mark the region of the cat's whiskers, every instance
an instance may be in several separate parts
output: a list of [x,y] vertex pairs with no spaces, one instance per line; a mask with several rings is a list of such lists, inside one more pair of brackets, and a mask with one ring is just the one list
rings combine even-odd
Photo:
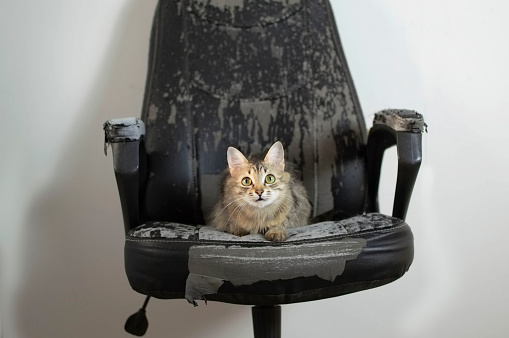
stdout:
[[236,195],[226,198],[223,202],[225,203],[229,201],[234,200],[239,198],[238,196],[241,195],[240,198],[242,198],[246,197],[242,195],[244,194],[238,194],[240,195]]
[[[239,208],[243,207],[248,203],[246,202],[244,203],[242,205],[242,203],[235,207],[235,208],[231,214],[230,215],[226,222],[226,224],[228,224],[230,220],[233,215]],[[243,197],[242,198],[243,200]]]
[[246,206],[250,205],[246,202],[245,203],[241,208],[238,213],[237,219],[236,222],[237,225],[240,225],[240,217],[243,211],[246,207]]
[[242,200],[246,197],[242,196],[238,198],[237,199],[235,195],[234,197],[231,197],[226,200],[227,201],[233,198],[235,198],[234,200],[229,203],[217,214],[212,223],[216,223],[215,222],[221,213],[222,213],[232,204],[240,200]]

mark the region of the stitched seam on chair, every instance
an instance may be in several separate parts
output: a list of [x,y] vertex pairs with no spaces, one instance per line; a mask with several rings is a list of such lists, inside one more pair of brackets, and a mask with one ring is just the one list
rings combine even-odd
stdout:
[[192,6],[188,12],[192,14],[202,21],[206,21],[212,24],[219,26],[224,26],[239,29],[250,29],[275,25],[284,21],[286,21],[290,18],[296,15],[304,9],[302,4],[298,9],[285,15],[271,22],[260,22],[254,25],[248,25],[244,26],[236,24],[215,20],[206,15],[200,15]]
[[344,49],[342,48],[341,39],[337,28],[337,24],[334,19],[333,12],[330,2],[326,2],[325,5],[327,13],[328,26],[334,26],[331,28],[332,38],[333,42],[335,46],[335,53],[343,66],[343,69],[345,73],[349,91],[357,111],[356,118],[361,135],[362,140],[365,145],[367,141],[367,133],[365,121],[361,105],[359,99],[349,67],[347,61]]
[[[319,162],[318,153],[318,139],[316,111],[315,107],[316,101],[316,91],[311,89],[311,99],[310,106],[312,110],[311,116],[312,120],[312,136],[311,134],[313,145],[312,147],[313,151],[313,181],[312,204],[313,202],[312,211],[312,216],[315,217],[318,215],[319,204],[318,181]],[[305,8],[304,17],[306,36],[306,41],[307,45],[306,52],[306,56],[309,66],[310,78],[308,83],[312,85],[317,72],[315,71],[312,52],[314,46],[311,39],[312,34],[310,24],[310,4],[305,0]]]
[[[151,51],[151,55],[149,55],[149,66],[150,68],[147,74],[147,84],[151,83],[154,76],[155,72],[156,65],[159,58],[160,40],[161,12],[161,4],[159,3],[156,8],[154,20],[157,20],[155,24],[151,33],[151,43],[154,49]],[[150,99],[152,94],[152,86],[146,85],[146,91],[142,107],[142,113],[141,118],[146,124],[148,121],[148,115]]]
[[160,243],[169,242],[204,244],[210,244],[231,246],[234,245],[246,245],[246,244],[254,246],[289,246],[297,244],[315,243],[330,240],[346,238],[359,237],[366,235],[377,233],[387,233],[401,228],[408,224],[401,220],[401,223],[396,226],[384,229],[366,231],[353,234],[346,234],[315,239],[301,240],[289,242],[284,242],[276,244],[267,242],[233,241],[196,240],[174,239],[163,238],[157,239],[138,239],[131,237],[127,237],[125,241],[136,242]]
[[[369,280],[357,282],[352,282],[335,284],[329,287],[323,287],[315,289],[307,290],[294,293],[289,293],[285,292],[284,295],[295,295],[304,294],[312,292],[314,292],[319,289],[321,290],[325,290],[333,288],[337,288],[339,286],[343,287],[344,286],[354,285],[359,284],[364,284],[368,283],[381,282],[387,280],[391,280],[395,277],[389,277],[391,278]],[[243,294],[263,297],[264,296],[279,296],[283,294],[265,294],[259,295],[261,294],[247,293],[241,293]],[[224,294],[235,294],[239,292],[234,292],[232,293],[221,293]],[[161,291],[159,292],[163,292],[165,291]]]
[[[399,277],[389,277],[382,279],[376,279],[364,281],[343,283],[335,284],[329,287],[324,287],[293,293],[287,293],[287,292],[279,294],[260,294],[256,293],[236,292],[229,292],[217,293],[217,295],[225,295],[240,294],[252,296],[263,297],[268,297],[286,295],[302,295],[308,293],[314,292],[319,289],[324,290],[332,289],[334,288],[359,284],[374,283],[378,282],[393,281]],[[185,292],[171,291],[157,290],[137,289],[144,293],[161,293],[178,294],[182,294]]]
[[285,98],[307,86],[310,80],[309,77],[304,80],[300,81],[294,86],[285,91],[275,92],[264,95],[259,95],[256,97],[242,97],[234,95],[225,95],[218,93],[216,93],[207,88],[206,85],[200,83],[193,79],[189,80],[192,87],[208,95],[217,99],[234,100],[240,102],[258,102],[272,100],[276,100]]
[[[191,149],[190,148],[191,155],[190,162],[192,182],[193,186],[191,191],[188,191],[188,194],[194,194],[194,198],[193,207],[196,215],[199,215],[200,211],[201,198],[200,193],[200,181],[199,183],[200,176],[198,173],[198,154],[194,132],[195,128],[195,120],[190,108],[191,104],[190,98],[191,88],[191,75],[189,61],[189,52],[190,48],[189,35],[189,22],[190,18],[188,12],[184,11],[187,14],[183,14],[182,23],[183,21],[183,35],[185,52],[184,57],[184,65],[185,101],[185,112],[188,123],[189,122],[187,130],[187,136]],[[195,216],[195,220],[199,216]]]

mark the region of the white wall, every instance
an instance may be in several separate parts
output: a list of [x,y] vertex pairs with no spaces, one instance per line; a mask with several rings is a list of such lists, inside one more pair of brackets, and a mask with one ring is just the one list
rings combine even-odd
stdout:
[[[283,336],[288,337],[503,337],[509,334],[507,285],[509,281],[507,265],[508,206],[509,138],[506,128],[509,46],[507,41],[509,2],[499,0],[410,2],[401,0],[333,1],[340,32],[367,121],[381,108],[396,107],[415,109],[424,114],[430,129],[424,137],[424,161],[408,216],[415,236],[416,255],[412,268],[403,279],[381,288],[329,300],[283,307]],[[110,159],[102,156],[102,123],[109,118],[139,115],[145,78],[149,31],[156,0],[99,0],[77,1],[53,0],[0,1],[0,114],[2,119],[0,181],[2,325],[5,337],[128,337],[123,331],[124,319],[142,305],[143,297],[131,291],[123,271],[122,219]],[[147,337],[252,337],[249,307],[210,303],[194,308],[183,301],[152,301],[148,309],[150,325]],[[395,151],[388,153],[381,198],[391,200],[395,174]],[[383,210],[390,213],[391,202],[384,202]]]

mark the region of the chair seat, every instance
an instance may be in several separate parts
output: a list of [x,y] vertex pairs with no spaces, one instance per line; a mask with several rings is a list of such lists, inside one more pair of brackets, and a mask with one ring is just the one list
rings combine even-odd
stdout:
[[196,226],[165,222],[148,222],[130,231],[126,237],[125,252],[126,273],[132,288],[140,293],[159,298],[185,298],[191,303],[196,305],[196,300],[206,300],[249,305],[268,305],[292,303],[334,297],[383,285],[398,279],[408,270],[413,258],[413,236],[409,226],[403,220],[376,213],[372,213],[337,221],[328,221],[297,228],[288,229],[288,240],[278,243],[267,241],[261,234],[253,234],[241,237],[221,232],[208,226]]

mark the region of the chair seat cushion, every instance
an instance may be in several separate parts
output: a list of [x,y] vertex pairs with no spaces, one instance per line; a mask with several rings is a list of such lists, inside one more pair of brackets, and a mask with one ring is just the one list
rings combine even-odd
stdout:
[[413,258],[413,237],[409,226],[402,220],[376,213],[372,213],[338,221],[322,222],[303,227],[288,229],[288,240],[279,243],[267,241],[261,234],[253,234],[241,237],[221,232],[208,226],[196,226],[165,222],[148,222],[130,231],[126,237],[125,252],[126,272],[132,288],[140,293],[160,298],[185,298],[191,303],[196,305],[196,300],[209,300],[240,304],[261,305],[284,304],[332,297],[376,287],[396,280],[408,270]]

